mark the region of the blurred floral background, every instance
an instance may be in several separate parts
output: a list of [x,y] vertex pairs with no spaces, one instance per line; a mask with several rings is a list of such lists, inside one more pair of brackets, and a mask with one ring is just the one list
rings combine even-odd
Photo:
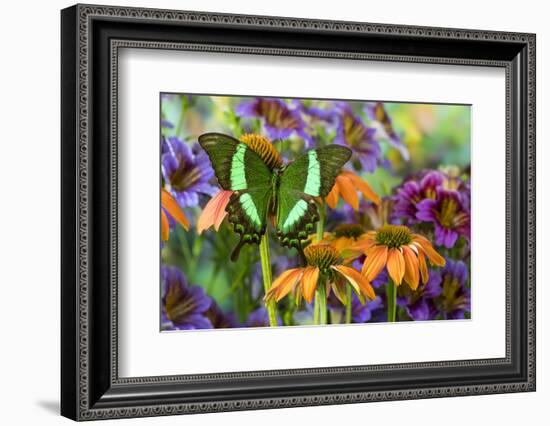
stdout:
[[[161,229],[161,330],[173,330],[403,321],[467,319],[470,313],[470,106],[447,105],[189,95],[162,93],[161,98]],[[290,163],[308,150],[332,144],[347,146],[352,153],[328,196],[317,201],[322,224],[304,241],[306,264],[294,249],[282,247],[271,224],[267,228],[270,255],[271,289],[267,288],[258,244],[244,245],[236,262],[230,261],[230,254],[240,239],[225,216],[228,193],[220,188],[208,156],[198,143],[198,137],[207,132],[219,132],[244,140],[250,134],[260,136],[274,147],[283,163]]]

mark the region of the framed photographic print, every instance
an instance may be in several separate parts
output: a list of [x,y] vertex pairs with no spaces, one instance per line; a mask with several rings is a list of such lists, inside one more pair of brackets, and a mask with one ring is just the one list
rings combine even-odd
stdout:
[[62,414],[75,420],[146,416],[527,391],[535,391],[535,35],[527,34],[84,5],[76,5],[61,12],[62,36]]

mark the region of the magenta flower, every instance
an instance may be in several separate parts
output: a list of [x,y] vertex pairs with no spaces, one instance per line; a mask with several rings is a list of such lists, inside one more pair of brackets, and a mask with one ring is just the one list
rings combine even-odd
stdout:
[[410,180],[404,183],[402,187],[398,189],[395,198],[395,204],[393,208],[393,213],[392,217],[397,218],[403,218],[409,221],[409,223],[417,223],[418,204],[425,199],[436,199],[437,189],[444,185],[445,177],[441,172],[435,171],[428,171],[419,181],[415,180]]
[[417,219],[429,222],[433,222],[435,226],[435,243],[451,249],[460,235],[464,236],[469,242],[470,236],[470,213],[464,206],[461,195],[458,191],[438,188],[435,199],[427,198],[416,205],[418,211],[416,215]]

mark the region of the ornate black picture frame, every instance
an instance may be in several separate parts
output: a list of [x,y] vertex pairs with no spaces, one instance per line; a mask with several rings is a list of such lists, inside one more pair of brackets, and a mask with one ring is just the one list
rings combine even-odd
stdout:
[[[62,185],[62,272],[61,295],[62,339],[61,414],[75,420],[82,420],[286,407],[528,391],[535,391],[535,35],[515,33],[252,16],[85,5],[76,5],[61,12],[62,86]],[[506,175],[506,273],[506,354],[505,358],[368,366],[358,366],[181,376],[118,378],[117,351],[117,204],[118,196],[117,175],[117,54],[120,47],[248,53],[362,60],[503,67],[506,73]]]

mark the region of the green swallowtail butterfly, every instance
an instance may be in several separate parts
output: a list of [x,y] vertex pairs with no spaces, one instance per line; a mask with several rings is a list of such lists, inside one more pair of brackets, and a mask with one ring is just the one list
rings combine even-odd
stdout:
[[334,185],[335,179],[351,155],[351,149],[337,145],[330,145],[309,151],[294,161],[284,166],[270,168],[259,155],[246,144],[228,135],[217,133],[207,133],[199,136],[199,143],[208,155],[221,188],[234,191],[226,208],[229,220],[241,239],[230,257],[233,261],[237,259],[241,248],[245,243],[258,243],[265,232],[268,219],[271,215],[276,217],[277,234],[283,246],[296,247],[301,253],[301,242],[313,231],[315,223],[320,219],[314,197],[326,197]]

